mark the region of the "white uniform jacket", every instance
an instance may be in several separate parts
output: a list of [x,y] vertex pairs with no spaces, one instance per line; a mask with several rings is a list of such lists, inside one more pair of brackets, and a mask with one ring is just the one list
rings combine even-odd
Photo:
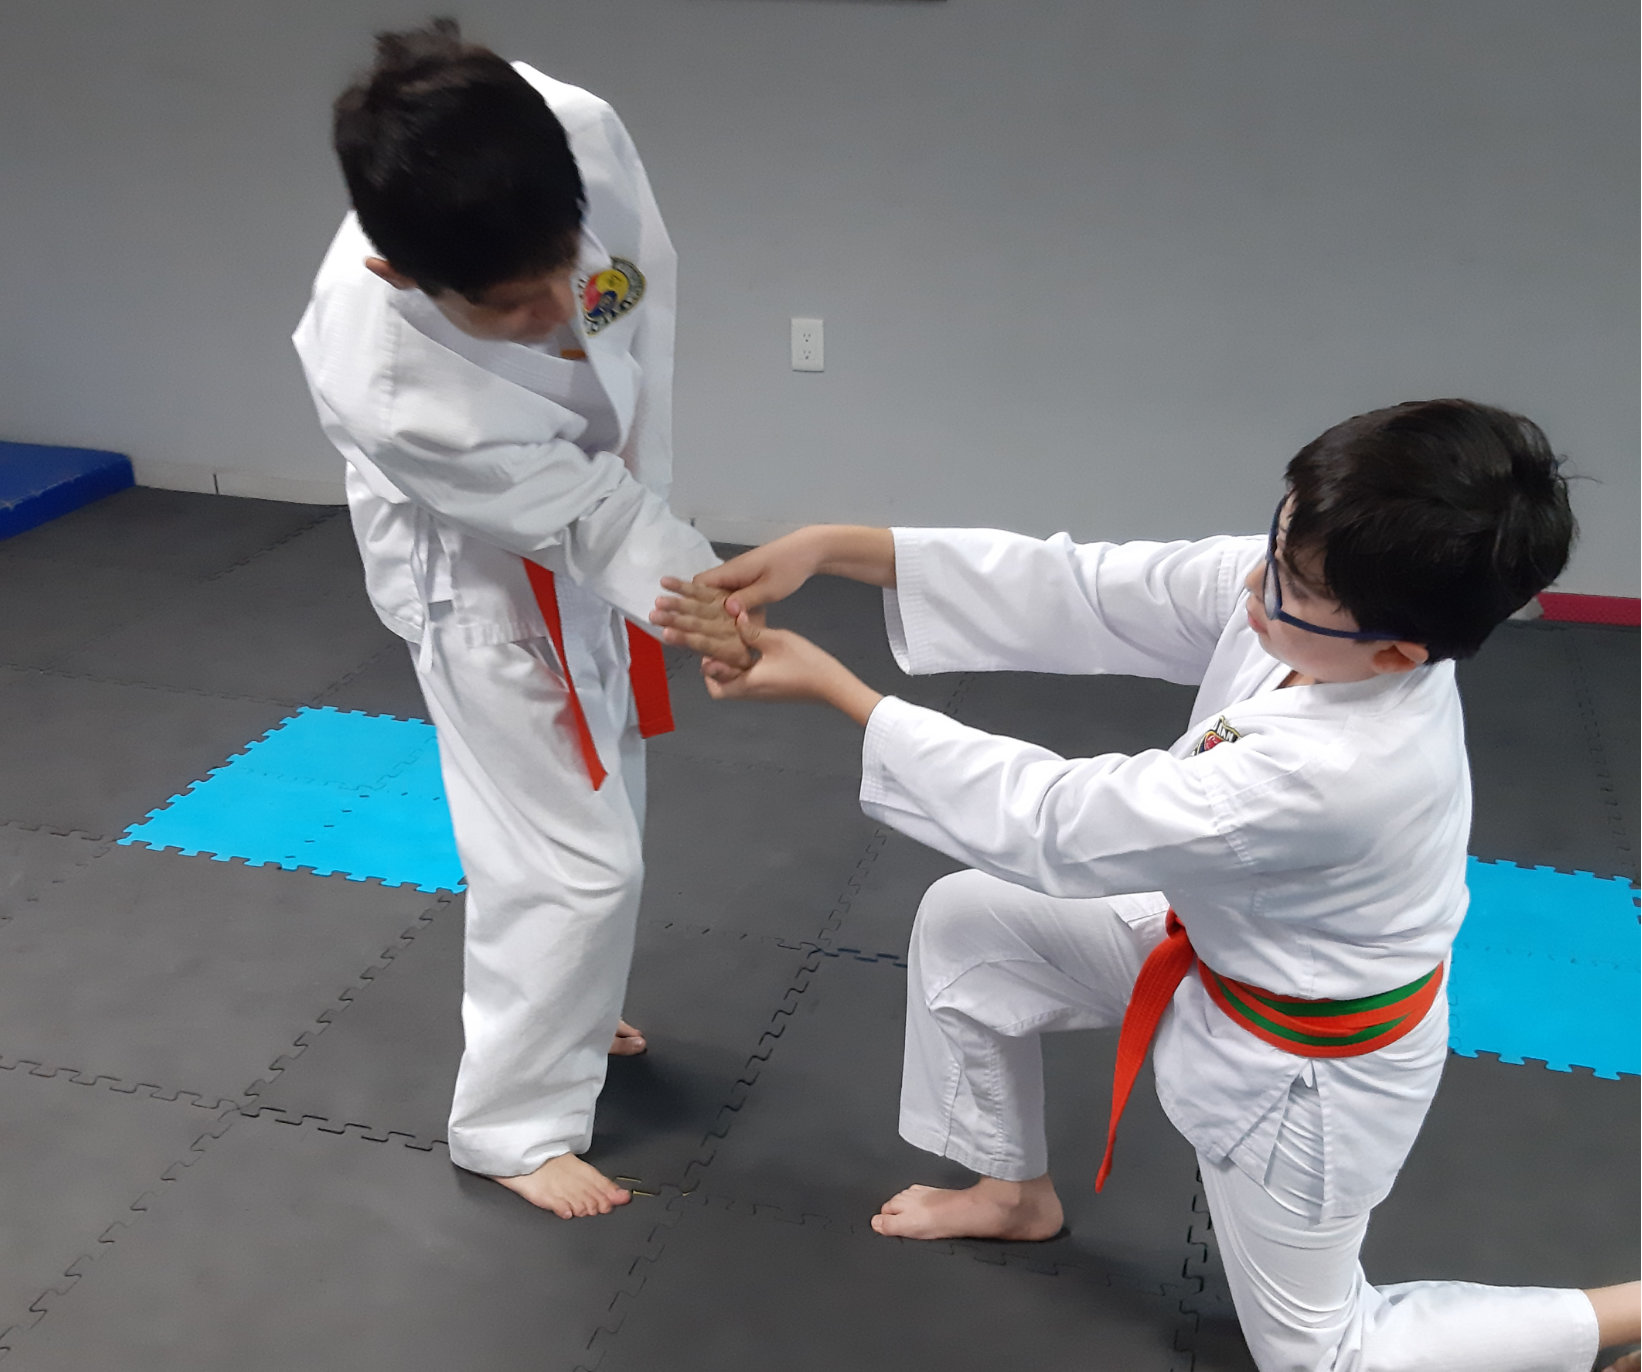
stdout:
[[[1065,534],[1043,541],[995,531],[895,530],[897,590],[886,592],[887,629],[898,661],[909,673],[1008,669],[1071,674],[1124,673],[1199,685],[1191,726],[1169,749],[1068,761],[1032,744],[983,733],[891,697],[874,710],[865,738],[861,800],[866,813],[978,869],[1054,896],[1079,897],[1161,892],[1118,902],[1120,913],[1155,912],[1164,898],[1179,914],[1202,961],[1219,972],[1275,992],[1306,998],[1354,998],[1397,988],[1445,961],[1466,909],[1465,860],[1471,805],[1461,712],[1451,662],[1358,683],[1276,689],[1290,669],[1267,654],[1248,621],[1243,580],[1266,549],[1263,537],[1219,537],[1195,543],[1076,544]],[[1181,984],[1153,1051],[1159,1096],[1172,1121],[1200,1151],[1263,1180],[1294,1080],[1317,1082],[1325,1115],[1324,1215],[1357,1213],[1377,1203],[1391,1187],[1435,1090],[1447,1047],[1446,996],[1407,1037],[1368,1056],[1305,1060],[1266,1044],[1222,1014],[1194,975]]]
[[567,360],[551,348],[472,339],[453,327],[419,290],[397,291],[362,265],[375,251],[350,213],[333,241],[294,339],[324,430],[347,461],[347,491],[372,603],[388,628],[414,643],[422,638],[430,602],[451,600],[456,631],[472,646],[546,636],[519,557],[529,558],[573,580],[644,627],[664,573],[687,577],[718,562],[706,540],[666,508],[671,474],[671,392],[677,261],[633,143],[611,106],[589,93],[515,64],[560,119],[583,180],[587,202],[575,286],[622,258],[643,274],[642,297],[594,333],[579,312],[565,340],[586,353],[585,360]]

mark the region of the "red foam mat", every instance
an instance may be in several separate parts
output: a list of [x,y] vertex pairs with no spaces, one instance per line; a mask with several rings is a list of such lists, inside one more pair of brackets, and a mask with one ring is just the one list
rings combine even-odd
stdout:
[[1642,620],[1642,602],[1636,598],[1545,592],[1538,597],[1546,619],[1554,621],[1601,624],[1630,627],[1638,627]]

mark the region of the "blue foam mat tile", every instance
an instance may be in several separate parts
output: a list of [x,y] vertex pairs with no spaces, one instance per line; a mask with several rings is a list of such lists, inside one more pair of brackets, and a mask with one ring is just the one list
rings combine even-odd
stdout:
[[1471,859],[1468,868],[1471,908],[1455,943],[1450,988],[1450,1046],[1459,1054],[1495,1053],[1506,1062],[1542,1061],[1556,1071],[1585,1066],[1604,1079],[1642,1072],[1637,1026],[1642,1013],[1642,954],[1635,889],[1626,880]]
[[436,741],[433,726],[423,721],[344,711],[327,706],[303,708],[252,744],[233,763],[237,771],[275,779],[313,782],[353,791],[385,784],[431,759],[436,763]]
[[1473,858],[1468,861],[1467,882],[1471,895],[1471,909],[1456,941],[1456,950],[1484,947],[1638,969],[1639,961],[1639,927],[1636,888],[1623,877],[1599,878],[1584,872],[1564,872],[1546,867],[1520,867],[1505,861],[1489,862]]
[[16,535],[102,497],[135,484],[130,459],[121,454],[92,449],[0,442],[0,539]]
[[460,889],[462,875],[444,799],[432,727],[422,722],[307,708],[267,734],[188,791],[128,829],[118,842],[262,865],[411,886],[429,892]]
[[1557,1072],[1584,1066],[1607,1080],[1642,1073],[1637,1027],[1642,1006],[1636,973],[1607,965],[1482,950],[1456,951],[1450,990],[1450,1046],[1465,1057],[1488,1051],[1513,1064],[1536,1059]]

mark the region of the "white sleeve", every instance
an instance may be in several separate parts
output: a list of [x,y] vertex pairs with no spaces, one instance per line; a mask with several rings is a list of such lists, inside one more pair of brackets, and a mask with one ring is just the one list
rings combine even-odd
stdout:
[[1265,545],[1260,538],[1218,537],[1196,542],[1075,543],[1066,533],[1041,540],[999,530],[894,529],[897,589],[885,593],[886,629],[900,667],[912,674],[969,670],[1016,670],[1071,674],[1125,673],[1199,684],[1242,591],[1242,581]]
[[474,368],[464,373],[467,386],[397,386],[388,440],[369,452],[370,461],[405,495],[477,539],[541,563],[554,549],[570,577],[644,627],[664,574],[687,578],[719,562],[704,536],[671,513],[664,500],[633,477],[613,452],[585,452],[569,437],[538,438],[539,434],[580,430],[581,417]]
[[480,541],[539,562],[549,561],[645,628],[663,574],[690,577],[720,561],[703,535],[671,513],[663,498],[634,477],[615,453],[583,450],[576,441],[587,425],[581,416],[434,343],[387,308],[368,283],[345,282],[322,303],[317,296],[299,327],[295,341],[327,433],[346,457],[357,452],[394,490]]
[[1205,784],[1205,768],[1158,751],[1069,761],[1039,746],[974,730],[936,712],[887,696],[872,710],[863,746],[862,810],[917,841],[997,877],[1055,896],[1080,897],[1204,884],[1253,862],[1240,843],[1219,789]]

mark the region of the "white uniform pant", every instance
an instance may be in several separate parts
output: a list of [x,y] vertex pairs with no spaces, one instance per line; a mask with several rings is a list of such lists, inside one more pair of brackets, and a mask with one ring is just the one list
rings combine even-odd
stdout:
[[[1164,937],[1163,916],[1132,928],[1104,900],[1059,900],[972,871],[946,877],[930,889],[920,907],[909,959],[908,1013],[900,1129],[907,1141],[994,1178],[1025,1181],[1048,1172],[1039,1035],[1045,1031],[1117,1026],[1145,955]],[[1317,1088],[1296,1084],[1265,1184],[1199,1154],[1202,1179],[1233,1300],[1252,1356],[1262,1372],[1585,1372],[1597,1353],[1597,1324],[1590,1302],[1577,1290],[1491,1287],[1457,1282],[1419,1282],[1376,1289],[1365,1281],[1358,1257],[1370,1213],[1321,1220],[1322,1128]]]
[[572,675],[595,743],[609,776],[595,793],[580,754],[560,667],[549,640],[467,647],[449,620],[449,603],[433,605],[430,639],[418,651],[418,675],[437,734],[444,783],[467,886],[462,1015],[465,1041],[449,1123],[450,1158],[462,1168],[493,1176],[524,1175],[560,1153],[586,1151],[630,968],[643,869],[644,745],[634,722],[625,640],[614,612],[561,579],[560,606]]

